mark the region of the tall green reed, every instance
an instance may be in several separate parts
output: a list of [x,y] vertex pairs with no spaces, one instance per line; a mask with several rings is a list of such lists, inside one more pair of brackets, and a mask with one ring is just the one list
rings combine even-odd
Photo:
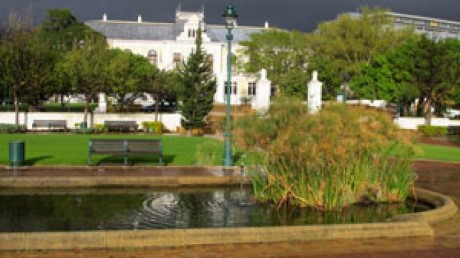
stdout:
[[[308,114],[306,107],[300,101],[291,99],[282,99],[271,106],[267,114],[243,118],[238,121],[235,128],[235,143],[258,159],[254,165],[248,168],[253,180],[254,193],[257,199],[273,202],[280,206],[286,204],[304,207],[315,207],[321,210],[340,210],[355,202],[395,202],[405,200],[413,183],[413,173],[409,159],[413,152],[410,140],[395,127],[390,117],[384,113],[360,107],[348,107],[341,105],[333,105],[327,106],[317,114]],[[395,155],[395,147],[398,151]]]

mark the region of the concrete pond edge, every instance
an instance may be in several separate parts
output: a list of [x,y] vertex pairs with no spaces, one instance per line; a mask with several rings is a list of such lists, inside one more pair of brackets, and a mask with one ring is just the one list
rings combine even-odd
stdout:
[[[200,245],[223,244],[257,243],[286,242],[343,239],[389,238],[410,237],[434,237],[434,232],[432,225],[449,220],[457,215],[458,209],[454,202],[450,197],[434,192],[422,189],[414,189],[412,197],[431,205],[436,208],[429,211],[395,216],[391,221],[376,223],[296,226],[223,228],[189,229],[136,230],[77,231],[73,232],[34,232],[0,233],[0,250],[19,251],[44,250],[104,249],[121,249],[163,247],[178,247]],[[199,181],[209,177],[190,178],[181,180],[156,177],[161,183],[147,182],[151,186],[165,186],[165,184],[172,186],[211,185],[232,185],[242,180],[235,176],[224,176],[219,180],[213,179],[204,184]],[[73,187],[91,187],[95,185],[82,183],[83,178],[75,178]],[[33,187],[33,183],[38,184],[44,178],[40,180],[34,179],[22,187],[27,188]],[[133,181],[123,177],[124,184],[130,185],[140,179],[145,180],[142,176]],[[5,182],[5,178],[0,178],[0,188],[5,189]],[[116,180],[109,185],[119,185],[120,181]],[[63,187],[70,187],[71,185],[68,181]],[[38,188],[49,187],[39,184]],[[97,186],[101,186],[99,180]]]

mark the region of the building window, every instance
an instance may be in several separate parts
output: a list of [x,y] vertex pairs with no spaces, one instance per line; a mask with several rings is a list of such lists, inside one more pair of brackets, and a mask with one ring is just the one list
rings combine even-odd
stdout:
[[256,94],[256,83],[254,82],[249,82],[248,85],[248,96],[255,96]]
[[189,29],[188,32],[188,37],[190,38],[194,38],[196,35],[196,30],[194,29]]
[[182,61],[182,55],[179,53],[174,53],[173,56],[173,63],[175,68],[177,68],[181,65]]
[[[237,95],[238,92],[237,87],[238,89],[237,84],[236,82],[232,82],[231,89],[232,96],[233,95]],[[226,81],[225,84],[225,91],[224,89],[225,95],[227,95],[227,85],[228,85]]]
[[213,71],[214,71],[213,64],[214,60],[213,62],[213,55],[211,54],[207,54],[206,59],[210,66],[212,70]]
[[150,63],[154,65],[157,65],[158,61],[158,57],[157,53],[154,49],[150,49],[152,50],[149,50],[147,55]]

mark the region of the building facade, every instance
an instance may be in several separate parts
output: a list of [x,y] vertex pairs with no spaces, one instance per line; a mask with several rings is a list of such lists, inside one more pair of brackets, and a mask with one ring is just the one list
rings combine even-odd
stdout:
[[[205,23],[205,17],[204,12],[185,12],[178,9],[175,16],[175,21],[171,23],[145,22],[140,15],[137,21],[130,21],[108,20],[106,13],[101,20],[93,20],[85,22],[88,26],[106,36],[109,46],[129,51],[147,57],[151,63],[160,69],[169,70],[177,68],[186,60],[195,47],[195,40],[198,29],[201,25],[202,32],[203,48],[212,63],[213,71],[216,77],[218,85],[214,99],[215,103],[225,103],[226,92],[224,88],[226,84],[227,72],[227,42],[226,38],[227,30],[224,25],[214,25]],[[267,80],[265,71],[258,74],[249,75],[232,71],[231,105],[238,105],[244,103],[251,103],[254,108],[269,106],[271,84]],[[259,32],[269,27],[267,23],[262,27],[236,26],[233,30],[232,52],[236,53],[240,47],[239,42],[249,39],[250,34]]]
[[[416,33],[425,34],[430,38],[434,40],[439,40],[447,38],[455,38],[460,39],[460,21],[454,21],[430,17],[415,15],[405,14],[393,12],[386,12],[387,16],[391,19],[393,23],[395,28],[413,27]],[[354,17],[358,17],[362,14],[359,12],[353,12],[349,14]]]

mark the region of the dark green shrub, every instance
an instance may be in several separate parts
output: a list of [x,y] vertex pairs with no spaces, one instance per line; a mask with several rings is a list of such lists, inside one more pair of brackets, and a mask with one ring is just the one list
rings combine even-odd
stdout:
[[417,128],[420,133],[425,136],[443,136],[447,135],[448,131],[448,128],[444,126],[435,126],[423,125],[419,125]]
[[[64,105],[59,104],[61,103],[46,103],[41,106],[39,110],[43,112],[83,112],[84,110],[84,103],[67,103]],[[89,106],[89,111],[92,112],[97,108],[98,104],[96,103],[90,103]]]
[[0,132],[3,133],[10,133],[25,132],[26,130],[24,126],[22,125],[17,126],[14,124],[2,124],[4,123],[0,124]]
[[[14,112],[15,110],[14,106],[12,105],[0,105],[0,112]],[[19,105],[19,111],[21,112],[25,112],[29,110],[29,105]]]

